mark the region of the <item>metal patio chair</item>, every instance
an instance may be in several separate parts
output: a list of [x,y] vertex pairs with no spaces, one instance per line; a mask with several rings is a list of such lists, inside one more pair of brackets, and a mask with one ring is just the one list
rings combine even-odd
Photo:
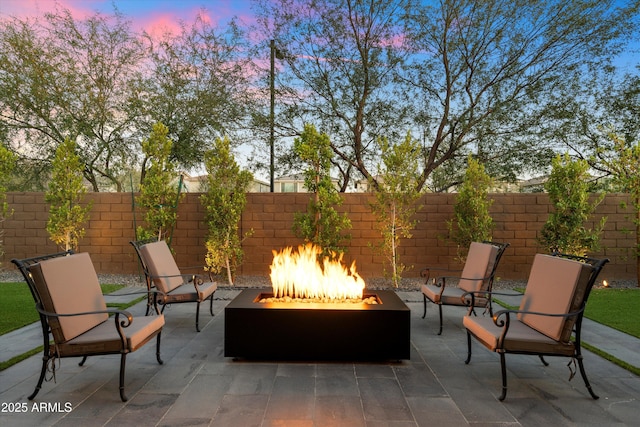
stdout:
[[[424,310],[422,318],[426,318],[427,308],[427,301],[438,305],[440,325],[438,335],[442,335],[443,323],[442,305],[467,306],[462,297],[466,292],[475,291],[491,291],[497,267],[501,258],[509,243],[487,242],[471,242],[464,267],[459,276],[446,275],[430,278],[431,270],[439,270],[431,268],[422,269],[421,276],[426,278],[425,283],[421,288],[423,299]],[[487,307],[491,313],[491,300],[487,298],[482,299],[479,294],[476,300],[476,307]]]
[[[211,276],[204,277],[199,274],[182,274],[176,263],[171,251],[165,241],[153,239],[147,240],[131,241],[130,243],[135,249],[144,272],[149,295],[147,309],[147,315],[151,306],[157,303],[162,305],[162,313],[168,304],[196,302],[196,317],[195,322],[196,330],[200,333],[199,322],[200,303],[208,299],[210,300],[209,312],[213,317],[213,295],[217,289],[217,284],[213,281]],[[160,290],[161,294],[152,293],[153,288]]]
[[33,400],[40,390],[48,369],[55,380],[56,358],[81,357],[80,367],[84,364],[88,356],[114,354],[121,354],[119,384],[121,401],[128,400],[124,392],[126,355],[140,348],[156,336],[156,357],[159,364],[163,363],[160,357],[161,332],[164,325],[164,316],[160,314],[152,317],[133,317],[128,311],[112,308],[107,308],[92,261],[87,253],[74,254],[70,251],[60,253],[12,261],[22,273],[35,301],[42,328],[44,348],[41,371],[37,386],[28,399]]
[[[587,378],[581,352],[581,331],[583,315],[589,294],[602,268],[610,260],[589,258],[562,254],[545,255],[537,254],[534,259],[526,287],[519,309],[515,310],[506,309],[495,312],[492,317],[471,317],[475,294],[471,293],[466,296],[471,307],[468,315],[463,318],[463,324],[467,330],[468,356],[464,363],[469,364],[471,357],[471,338],[473,337],[488,349],[500,355],[502,379],[502,392],[499,400],[504,400],[507,392],[507,377],[505,357],[506,353],[538,355],[544,365],[548,366],[543,356],[558,356],[569,357],[578,364],[579,370],[589,393],[594,399],[598,399]],[[490,296],[501,294],[494,292]],[[571,369],[571,378],[575,372]]]

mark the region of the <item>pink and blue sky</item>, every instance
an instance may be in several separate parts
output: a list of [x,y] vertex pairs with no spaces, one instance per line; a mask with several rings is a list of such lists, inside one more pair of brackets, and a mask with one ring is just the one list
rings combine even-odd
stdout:
[[[90,15],[98,11],[105,13],[112,13],[114,6],[129,19],[133,22],[134,28],[151,32],[178,29],[180,20],[189,23],[204,9],[204,13],[215,26],[223,27],[232,17],[237,17],[243,25],[252,25],[255,19],[251,6],[251,0],[0,0],[0,18],[11,16],[16,16],[22,18],[40,16],[44,13],[54,11],[57,5],[69,10],[76,18],[82,18]],[[630,71],[637,66],[638,41],[634,41],[627,49],[627,53],[622,55],[616,64],[626,71]],[[626,0],[617,0],[622,4]]]
[[21,18],[38,16],[56,9],[56,5],[70,11],[76,18],[82,18],[93,14],[97,11],[105,13],[112,13],[114,5],[122,13],[131,20],[136,28],[151,31],[178,28],[178,21],[192,22],[197,14],[204,10],[205,15],[215,24],[222,26],[233,17],[237,17],[245,24],[253,23],[253,17],[250,5],[250,0],[0,0],[0,17],[16,16]]

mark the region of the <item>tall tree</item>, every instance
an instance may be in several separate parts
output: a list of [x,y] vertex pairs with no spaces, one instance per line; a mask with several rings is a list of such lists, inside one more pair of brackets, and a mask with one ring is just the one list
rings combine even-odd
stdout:
[[150,54],[149,70],[136,83],[132,95],[136,101],[131,104],[131,115],[139,115],[138,126],[142,130],[157,122],[163,122],[170,130],[169,136],[174,142],[170,159],[186,169],[202,164],[205,152],[212,147],[212,142],[226,133],[244,137],[238,130],[247,126],[245,122],[252,102],[249,84],[252,72],[242,31],[233,20],[224,28],[215,27],[200,13],[192,24],[180,23],[180,30],[176,33],[165,33],[159,38],[146,34],[145,38]]
[[317,123],[319,131],[328,133],[335,154],[334,167],[341,175],[341,191],[345,191],[356,170],[360,172],[355,178],[372,178],[370,171],[375,164],[375,143],[378,135],[384,134],[391,138],[403,136],[402,124],[407,112],[403,106],[395,101],[394,92],[400,89],[393,84],[394,73],[403,59],[404,51],[402,47],[403,11],[408,2],[404,0],[382,1],[338,0],[316,1],[259,1],[259,18],[270,38],[274,38],[283,63],[277,77],[279,107],[278,128],[283,135],[295,135],[301,123]]
[[39,174],[40,182],[45,181],[56,147],[64,141],[64,135],[78,135],[79,154],[85,166],[83,172],[95,192],[104,189],[122,191],[131,169],[141,169],[143,180],[147,161],[139,146],[154,123],[163,122],[169,127],[174,144],[169,158],[178,165],[188,168],[202,163],[204,152],[215,137],[225,133],[240,133],[251,105],[249,80],[252,75],[243,33],[233,21],[223,29],[215,28],[200,15],[192,24],[182,23],[178,34],[166,33],[158,38],[134,32],[125,16],[116,10],[113,14],[95,14],[85,18],[75,18],[68,9],[59,9],[36,19],[2,18],[0,28],[0,130],[17,153],[21,153],[23,163]]
[[[490,175],[502,179],[514,179],[519,173],[549,164],[557,147],[546,143],[542,131],[552,131],[542,122],[552,119],[554,125],[572,118],[557,115],[557,106],[569,96],[578,97],[583,94],[581,81],[608,68],[634,31],[638,13],[638,0],[621,3],[613,0],[569,2],[550,0],[533,2],[526,0],[444,0],[428,2],[367,0],[299,1],[282,0],[274,2],[261,1],[261,22],[284,54],[285,61],[278,73],[284,106],[278,114],[278,128],[285,131],[291,117],[307,116],[306,121],[320,123],[320,130],[329,134],[346,181],[356,171],[371,178],[372,159],[379,153],[373,143],[376,135],[398,135],[410,128],[421,142],[421,175],[416,184],[419,189],[445,190],[461,180],[467,154],[474,154],[485,166]],[[451,174],[448,183],[445,175],[431,178],[438,168]]]
[[476,154],[492,176],[510,178],[526,168],[536,168],[550,162],[553,147],[543,145],[544,119],[559,119],[550,115],[557,104],[568,96],[579,97],[583,92],[579,82],[609,66],[614,56],[625,45],[631,23],[637,19],[638,2],[593,1],[565,2],[552,0],[535,2],[524,0],[444,0],[423,4],[411,13],[411,45],[422,55],[408,67],[407,84],[415,90],[406,91],[415,101],[416,123],[424,129],[425,141],[424,162],[421,182],[425,183],[436,169],[449,162],[460,162],[470,153]]
[[63,9],[46,15],[40,20],[3,19],[0,34],[0,119],[6,127],[13,145],[23,143],[29,150],[13,147],[32,161],[49,163],[53,157],[56,147],[64,141],[64,135],[78,135],[77,142],[84,167],[82,173],[96,192],[105,185],[121,189],[119,175],[132,164],[135,140],[131,138],[134,115],[129,111],[125,113],[128,97],[129,80],[138,72],[144,56],[142,45],[132,32],[128,21],[119,12],[108,16],[96,14],[84,19],[75,19],[69,10]]

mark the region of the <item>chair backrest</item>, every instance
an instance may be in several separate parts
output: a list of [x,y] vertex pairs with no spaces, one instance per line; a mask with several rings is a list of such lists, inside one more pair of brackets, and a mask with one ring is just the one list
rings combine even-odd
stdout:
[[[547,313],[566,314],[580,310],[584,304],[597,275],[590,263],[558,256],[537,254],[534,259],[524,295],[519,310]],[[577,317],[553,317],[519,313],[518,319],[529,326],[557,341],[568,342]]]
[[[41,306],[46,311],[58,314],[64,314],[99,311],[106,311],[106,305],[101,290],[96,272],[88,253],[80,253],[67,256],[48,259],[31,265],[28,269],[31,274],[37,291],[41,299]],[[49,323],[54,339],[58,343],[66,342],[107,320],[108,316],[105,312],[78,316],[50,318]]]
[[166,294],[184,283],[180,271],[170,250],[165,241],[154,241],[137,247],[140,257],[145,269],[145,272],[151,279],[157,288]]
[[68,251],[44,255],[23,259],[12,259],[11,262],[19,269],[29,288],[35,303],[39,304],[41,300],[32,277],[29,271],[29,267],[37,263],[48,259],[70,255],[74,253],[73,249]]
[[459,287],[465,291],[470,292],[487,290],[490,284],[490,279],[499,260],[499,257],[504,249],[490,243],[471,242],[465,264],[461,276]]

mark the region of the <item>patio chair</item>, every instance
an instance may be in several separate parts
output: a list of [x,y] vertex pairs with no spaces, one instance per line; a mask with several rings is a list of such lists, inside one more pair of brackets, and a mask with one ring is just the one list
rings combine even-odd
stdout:
[[[441,276],[432,278],[430,283],[430,274],[433,269],[427,268],[421,271],[421,277],[426,277],[425,283],[421,288],[423,299],[424,310],[422,318],[426,318],[427,308],[427,301],[438,305],[440,325],[438,335],[442,335],[443,323],[442,305],[457,306],[467,306],[462,297],[466,292],[477,291],[491,291],[497,267],[504,252],[509,245],[508,243],[486,242],[471,242],[464,267],[459,276]],[[491,298],[481,298],[479,294],[476,300],[476,307],[487,307],[491,313]],[[456,287],[451,281],[458,282]]]
[[[56,358],[81,357],[80,367],[84,364],[88,356],[114,354],[121,354],[119,384],[121,401],[127,401],[124,388],[126,355],[140,348],[156,336],[156,357],[159,364],[163,364],[160,355],[161,332],[164,324],[164,316],[160,314],[152,317],[134,317],[127,311],[106,307],[95,269],[87,253],[74,254],[69,251],[43,256],[11,261],[19,268],[27,283],[34,298],[41,322],[44,346],[43,361],[40,375],[35,391],[27,398],[32,401],[39,392],[49,369],[55,381]],[[54,342],[49,342],[51,333]]]
[[[199,322],[200,303],[208,299],[210,300],[210,313],[213,317],[213,294],[217,289],[217,285],[212,279],[210,275],[205,279],[201,274],[182,274],[176,263],[172,254],[166,242],[162,240],[158,240],[152,240],[130,241],[137,254],[144,272],[148,291],[150,292],[148,300],[147,313],[149,312],[151,305],[156,303],[162,305],[162,313],[167,304],[196,302],[196,317],[195,322],[196,330],[200,333]],[[160,290],[162,294],[153,294],[151,290],[155,287]]]
[[[608,259],[597,259],[560,254],[547,255],[537,254],[534,259],[524,294],[519,309],[515,310],[506,309],[498,311],[491,317],[471,317],[470,313],[463,318],[463,325],[467,329],[468,357],[464,363],[469,364],[471,357],[471,337],[475,338],[488,349],[500,355],[502,379],[502,393],[498,400],[504,400],[507,392],[507,385],[505,355],[508,353],[538,355],[544,365],[548,366],[543,356],[560,356],[572,358],[574,368],[576,360],[585,385],[593,399],[598,399],[587,378],[581,352],[581,329],[583,316],[588,297],[597,277]],[[469,293],[469,304],[473,307],[474,293]],[[570,363],[571,379],[575,372]],[[494,292],[489,296],[501,294]]]

